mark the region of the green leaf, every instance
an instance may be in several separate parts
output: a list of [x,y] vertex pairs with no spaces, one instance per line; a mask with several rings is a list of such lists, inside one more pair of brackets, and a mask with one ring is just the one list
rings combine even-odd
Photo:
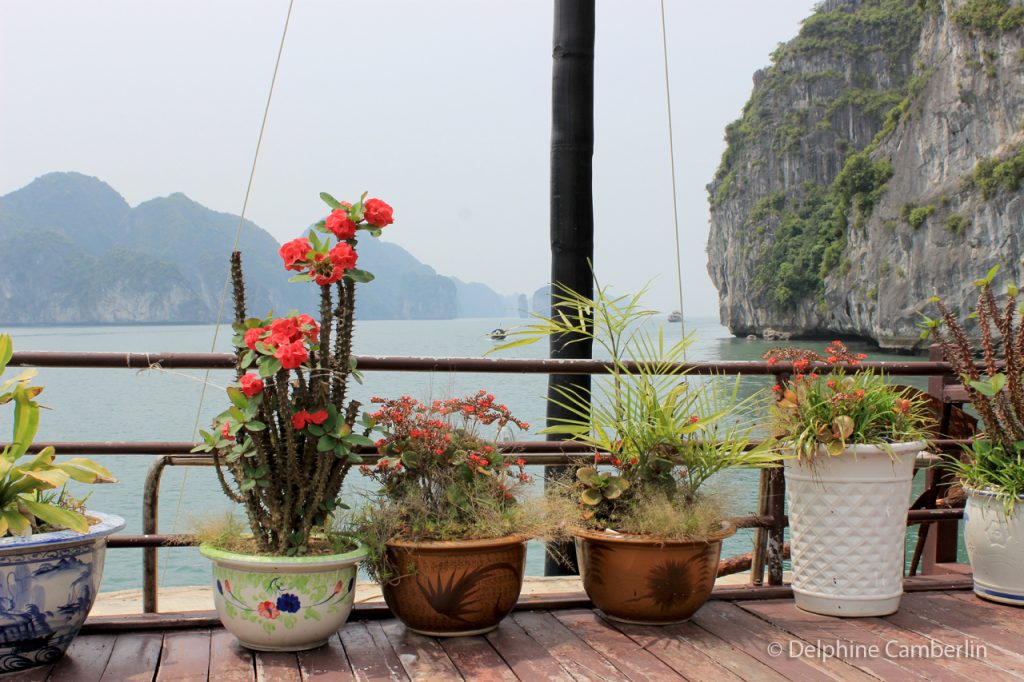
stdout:
[[19,504],[36,517],[47,524],[61,528],[65,528],[82,533],[88,532],[89,528],[88,520],[81,514],[73,511],[34,501],[23,498],[19,500]]
[[257,420],[250,420],[245,423],[247,430],[255,432],[266,430],[267,426],[264,422]]
[[522,338],[503,344],[494,347],[485,352],[485,356],[498,351],[524,346],[538,342],[542,337],[528,337],[526,338]]
[[351,433],[342,439],[350,445],[354,445],[371,446],[375,445],[375,441],[368,437],[361,434]]
[[337,444],[337,440],[331,436],[325,435],[318,440],[317,447],[317,452],[326,452],[334,449]]
[[320,425],[314,424],[307,424],[306,430],[312,435],[317,437],[324,436],[325,432],[324,428]]
[[9,334],[0,334],[0,374],[5,370],[13,355],[13,344]]
[[581,492],[580,498],[583,503],[590,506],[595,506],[600,504],[603,499],[601,491],[589,487]]
[[973,283],[977,286],[983,286],[991,284],[995,276],[998,272],[1001,267],[997,264],[992,267],[988,272],[986,276],[982,279],[977,280]]
[[3,510],[0,514],[4,519],[7,525],[7,533],[13,535],[24,535],[31,532],[31,526],[29,520],[23,515],[17,511],[11,510]]
[[268,378],[273,376],[282,369],[280,361],[272,357],[268,357],[263,359],[259,366],[259,374],[261,378]]
[[29,396],[23,386],[17,386],[14,391],[15,410],[14,418],[13,441],[7,458],[13,461],[24,455],[34,438],[38,430],[39,414],[39,407]]
[[357,283],[367,283],[371,281],[375,278],[373,274],[367,271],[355,268],[349,270],[345,272],[345,277]]
[[601,476],[594,467],[582,467],[576,471],[576,478],[586,485],[598,485],[601,480]]
[[969,385],[980,393],[988,397],[993,397],[1001,391],[1006,385],[1007,379],[1004,374],[1000,373],[993,376],[986,381],[968,381]]
[[80,458],[76,457],[57,463],[56,467],[68,474],[71,478],[77,481],[91,484],[108,483],[115,483],[117,480],[110,471],[93,461],[85,458]]
[[255,358],[255,354],[253,350],[249,349],[243,353],[240,359],[241,364],[243,368],[246,368],[252,364]]
[[320,192],[319,196],[330,208],[335,209],[341,208],[341,204],[330,194],[326,192]]
[[226,389],[229,398],[234,405],[241,409],[245,409],[248,405],[248,399],[238,387],[231,386]]
[[287,281],[292,283],[299,282],[307,282],[311,281],[315,278],[308,274],[297,274],[299,275],[294,275],[288,278]]

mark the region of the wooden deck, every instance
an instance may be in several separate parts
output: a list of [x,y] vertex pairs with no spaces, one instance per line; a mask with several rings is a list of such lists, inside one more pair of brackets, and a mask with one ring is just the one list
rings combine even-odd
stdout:
[[4,680],[72,681],[213,680],[217,682],[375,680],[542,680],[546,682],[581,680],[801,680],[987,680],[1024,679],[1024,609],[987,603],[962,590],[907,593],[899,612],[889,617],[845,620],[812,615],[796,609],[791,599],[749,600],[712,599],[689,623],[664,627],[633,626],[610,622],[591,609],[518,610],[487,636],[439,640],[415,635],[394,619],[350,621],[326,647],[302,653],[251,653],[239,647],[232,636],[220,628],[85,634],[76,639],[65,658],[50,667],[3,676]]

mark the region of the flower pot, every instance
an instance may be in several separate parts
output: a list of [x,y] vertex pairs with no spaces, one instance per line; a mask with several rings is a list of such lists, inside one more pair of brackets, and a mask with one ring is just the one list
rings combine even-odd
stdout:
[[1003,501],[991,492],[968,489],[968,498],[964,512],[965,527],[964,538],[973,573],[975,594],[988,600],[1020,606],[1024,605],[1024,499],[1019,497],[1010,515],[1005,514]]
[[54,662],[61,657],[82,626],[95,600],[102,575],[106,546],[106,536],[123,528],[126,522],[121,517],[89,511],[88,516],[99,520],[84,534],[68,530],[0,539],[0,673]]
[[224,627],[238,638],[240,644],[250,649],[262,651],[298,651],[321,646],[345,623],[352,609],[358,562],[366,556],[367,550],[361,543],[357,549],[343,554],[293,557],[258,556],[224,551],[205,544],[200,547],[201,553],[213,561],[214,596],[216,609]]
[[475,540],[412,542],[393,540],[387,543],[388,558],[397,568],[398,579],[381,586],[387,606],[409,629],[428,636],[445,637],[481,634],[494,629],[513,608],[520,594],[525,567],[527,538],[518,534],[499,538]]
[[920,442],[891,444],[889,452],[876,446],[852,445],[837,456],[829,456],[822,447],[812,462],[789,459],[784,462],[791,542],[792,584],[796,605],[805,611],[832,616],[884,616],[897,611],[903,591],[906,523],[915,457],[925,446]]
[[585,590],[591,601],[611,619],[628,623],[651,625],[671,624],[685,621],[707,601],[716,580],[722,541],[736,532],[731,524],[723,523],[721,531],[703,540],[685,541],[664,541],[652,536],[619,534],[579,529],[575,532],[579,567]]

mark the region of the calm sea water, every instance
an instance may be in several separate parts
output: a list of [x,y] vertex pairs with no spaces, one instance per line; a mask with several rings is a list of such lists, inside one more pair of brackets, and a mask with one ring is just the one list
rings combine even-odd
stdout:
[[[42,368],[35,383],[47,387],[39,400],[50,409],[42,414],[39,441],[191,441],[197,424],[202,428],[227,404],[222,388],[233,378],[230,371],[155,371]],[[214,346],[214,325],[188,326],[133,326],[10,328],[17,350],[103,351],[230,351],[230,328],[222,327]],[[407,394],[423,399],[464,395],[485,387],[536,429],[544,422],[546,375],[505,375],[375,372],[366,374],[364,386],[354,385],[354,396],[366,403],[371,395],[392,396]],[[364,355],[479,357],[495,345],[485,334],[495,327],[516,325],[513,319],[461,319],[441,321],[367,321],[357,323],[355,352]],[[160,499],[160,532],[186,532],[198,520],[231,509],[210,467],[172,467],[165,470]],[[152,456],[109,456],[99,458],[120,480],[119,484],[92,487],[89,507],[124,516],[128,521],[126,532],[141,533],[143,484]],[[697,334],[688,359],[704,361],[757,359],[773,344],[734,338],[713,319],[689,320],[686,330]],[[166,586],[205,584],[209,578],[209,565],[193,547],[160,550],[160,584]],[[141,587],[141,551],[123,549],[109,551],[102,589],[106,591]],[[731,514],[756,512],[757,472],[730,472],[714,483],[728,496]],[[742,531],[725,543],[724,556],[750,551],[752,531]],[[503,352],[500,357],[545,357],[548,348],[543,343]],[[543,555],[541,546],[529,547],[527,574],[542,575]],[[744,378],[744,390],[752,392],[769,384],[768,377]],[[872,359],[912,359],[877,352],[851,343],[853,350],[869,352]],[[681,337],[680,324],[664,324],[668,341]],[[365,487],[356,472],[345,485],[351,490]],[[10,414],[0,415],[0,433],[10,432]]]

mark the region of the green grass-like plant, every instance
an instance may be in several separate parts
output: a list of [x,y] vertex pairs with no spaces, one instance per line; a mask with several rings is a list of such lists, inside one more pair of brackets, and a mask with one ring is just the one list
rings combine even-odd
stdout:
[[[692,335],[669,344],[661,328],[651,330],[653,312],[640,303],[647,288],[635,295],[615,295],[595,281],[595,295],[592,299],[556,284],[551,317],[533,314],[533,323],[511,333],[516,339],[498,347],[496,351],[549,339],[591,339],[609,362],[608,375],[595,379],[595,388],[561,387],[553,400],[570,416],[557,420],[542,431],[581,441],[597,453],[574,477],[549,482],[552,493],[576,500],[577,522],[588,527],[674,539],[694,539],[719,529],[722,505],[708,504],[702,488],[713,475],[733,467],[771,467],[778,459],[769,441],[753,446],[750,437],[756,423],[756,399],[739,397],[739,379],[691,376],[684,360]],[[673,508],[671,514],[652,514],[652,508]],[[701,510],[701,520],[695,524],[693,510]]]

